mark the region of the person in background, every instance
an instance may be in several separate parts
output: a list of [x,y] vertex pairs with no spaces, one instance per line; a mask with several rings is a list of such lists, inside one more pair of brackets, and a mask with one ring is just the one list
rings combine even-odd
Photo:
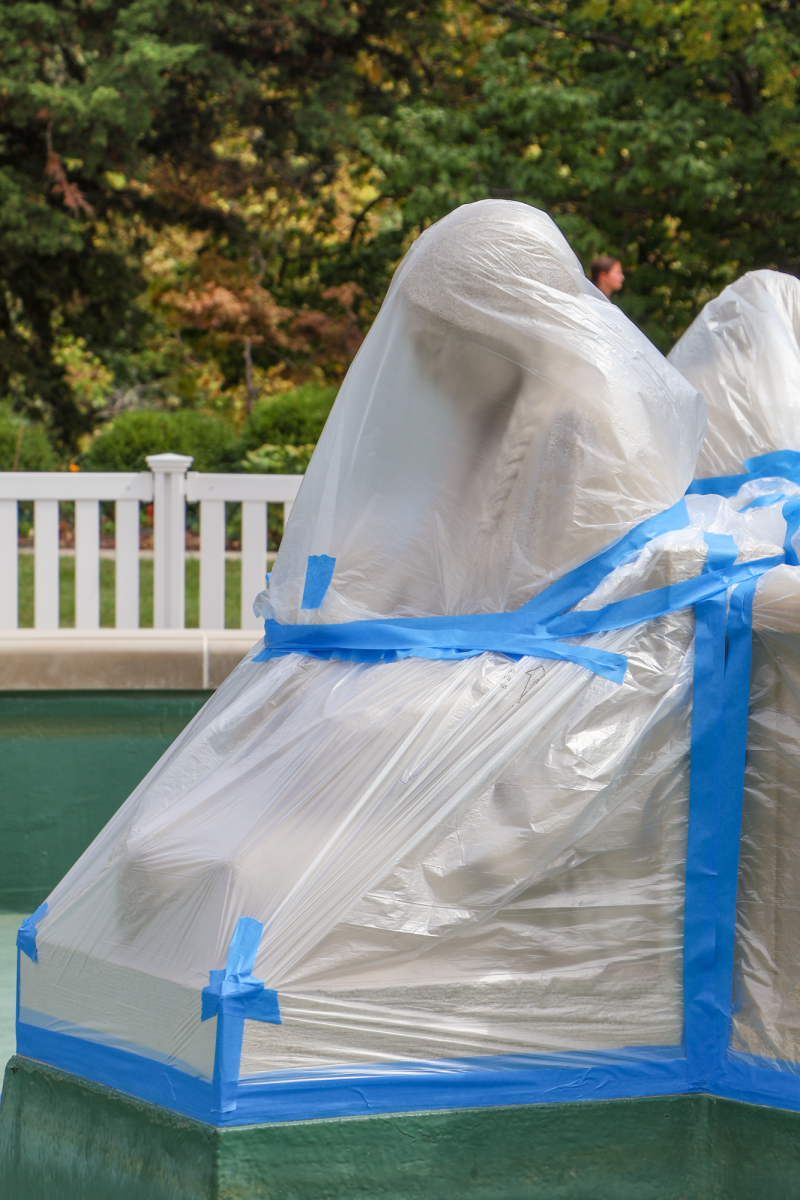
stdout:
[[590,265],[591,281],[610,300],[612,293],[620,290],[624,282],[624,276],[620,262],[617,258],[607,255],[603,255],[593,259]]

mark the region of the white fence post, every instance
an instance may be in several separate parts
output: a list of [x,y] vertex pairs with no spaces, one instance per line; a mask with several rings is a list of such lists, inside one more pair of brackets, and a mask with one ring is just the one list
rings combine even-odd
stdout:
[[115,506],[115,626],[121,629],[136,629],[139,625],[140,595],[140,569],[139,565],[140,543],[140,500],[118,499]]
[[97,629],[100,624],[100,581],[99,577],[100,563],[99,545],[100,523],[100,506],[98,501],[93,499],[75,500],[75,627],[79,629]]
[[35,499],[34,504],[34,624],[37,629],[57,629],[59,625],[60,592],[59,569],[59,499]]
[[147,456],[146,461],[154,476],[154,628],[183,628],[185,619],[185,514],[186,498],[185,473],[193,463],[193,457],[167,453]]
[[267,541],[267,504],[263,502],[246,500],[242,502],[241,573],[241,585],[240,628],[258,630],[262,623],[255,615],[252,607],[256,596],[265,588]]
[[200,572],[200,627],[204,629],[225,629],[225,594],[226,572],[225,552],[226,542],[226,509],[224,500],[206,499],[200,501],[200,539],[201,549]]
[[0,581],[0,629],[15,629],[18,625],[18,499],[0,499]]

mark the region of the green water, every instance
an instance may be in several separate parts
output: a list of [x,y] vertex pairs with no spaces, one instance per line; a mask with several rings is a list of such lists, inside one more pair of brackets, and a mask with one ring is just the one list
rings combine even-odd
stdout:
[[[16,968],[16,934],[24,915],[0,913],[0,1069],[4,1069],[6,1063],[15,1051]],[[3,1081],[0,1077],[0,1088]]]

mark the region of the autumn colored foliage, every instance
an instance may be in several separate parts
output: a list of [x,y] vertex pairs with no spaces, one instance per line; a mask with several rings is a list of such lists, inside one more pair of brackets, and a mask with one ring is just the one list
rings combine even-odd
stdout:
[[255,409],[305,386],[326,397],[339,382],[376,312],[398,260],[423,228],[458,204],[490,195],[524,200],[549,210],[585,261],[600,251],[622,256],[627,282],[618,301],[665,351],[707,299],[748,268],[768,266],[800,273],[800,14],[795,4],[736,0],[696,0],[679,5],[650,0],[431,0],[411,6],[376,0],[11,0],[0,7],[0,395],[7,418],[45,428],[63,463],[89,460],[94,437],[128,411],[196,411],[226,423],[244,446],[240,469],[301,469],[313,440],[251,443]]

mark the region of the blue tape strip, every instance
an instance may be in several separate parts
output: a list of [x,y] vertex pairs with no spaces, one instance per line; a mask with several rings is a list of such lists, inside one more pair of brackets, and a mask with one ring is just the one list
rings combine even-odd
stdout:
[[215,1059],[213,1082],[213,1109],[220,1112],[233,1111],[236,1107],[236,1094],[238,1086],[245,1019],[281,1024],[277,992],[266,989],[264,983],[252,976],[263,927],[258,920],[242,916],[238,921],[230,944],[226,968],[210,971],[210,983],[202,992],[201,1022],[217,1016]]
[[717,534],[709,532],[704,532],[703,537],[708,547],[707,557],[701,573],[706,574],[732,566],[738,555],[738,547],[735,540],[731,535]]
[[655,536],[689,523],[684,501],[644,523],[605,552],[559,580],[515,612],[406,619],[375,620],[317,625],[283,625],[273,620],[265,621],[265,646],[253,659],[258,662],[293,653],[352,662],[390,662],[405,658],[461,659],[487,652],[500,652],[511,658],[530,656],[571,661],[615,682],[622,682],[627,664],[625,657],[588,645],[571,645],[562,639],[622,628],[692,605],[745,578],[749,578],[783,562],[783,555],[748,563],[725,566],[735,554],[735,542],[727,535],[709,535],[711,565],[722,564],[722,569],[707,570],[699,577],[595,610],[563,613],[564,609],[591,592],[608,571]]
[[736,475],[713,477],[694,480],[687,489],[686,494],[715,495],[729,498],[737,493],[742,485],[753,480],[754,476],[748,472]]
[[787,523],[787,527],[784,542],[785,563],[794,566],[800,565],[797,554],[794,549],[792,542],[800,525],[800,497],[792,497],[783,505],[782,514]]
[[689,520],[683,499],[667,511],[647,520],[588,562],[568,573],[515,612],[428,618],[376,620],[320,625],[283,625],[271,620],[265,622],[265,645],[253,662],[294,653],[353,662],[389,662],[408,657],[460,659],[487,652],[499,652],[516,659],[526,655],[572,661],[616,682],[622,682],[626,667],[626,658],[595,647],[567,645],[561,641],[562,634],[546,627],[551,619],[591,593],[610,570],[661,533],[686,527]]
[[702,1090],[717,1063],[714,1040],[715,1024],[715,991],[714,982],[718,853],[719,800],[718,783],[722,738],[725,657],[726,593],[722,593],[697,604],[691,744],[689,819],[687,848],[684,932],[684,1012],[686,1047],[690,1079],[694,1088]]
[[308,558],[301,609],[305,610],[318,608],[323,604],[324,596],[332,580],[336,559],[326,555],[310,555]]
[[750,689],[752,638],[752,609],[757,580],[753,579],[737,586],[731,594],[727,626],[727,655],[725,663],[722,729],[724,733],[719,769],[718,868],[715,940],[715,1053],[717,1069],[712,1078],[715,1083],[724,1062],[729,1042],[732,996],[736,907]]
[[599,610],[588,610],[567,613],[550,623],[546,631],[556,636],[575,636],[616,629],[643,622],[696,605],[717,595],[724,594],[731,585],[759,576],[769,569],[785,562],[782,554],[702,573],[691,579],[611,604]]
[[739,511],[743,512],[760,507],[767,507],[786,499],[785,493],[769,493],[764,495],[757,497],[742,507]]
[[752,478],[767,478],[774,477],[785,478],[796,483],[800,483],[800,453],[793,450],[779,450],[744,460],[744,464]]
[[242,1078],[237,1088],[236,1107],[220,1113],[214,1106],[213,1084],[139,1054],[21,1022],[16,1033],[18,1053],[209,1124],[226,1126],[399,1112],[676,1094],[688,1090],[687,1066],[680,1047],[645,1047],[633,1050],[528,1056],[489,1056],[477,1058],[286,1071]]
[[[746,459],[743,464],[747,473],[693,480],[685,494],[711,494],[727,497],[735,495],[743,484],[762,478],[783,478],[800,485],[800,452],[789,450],[782,450]],[[756,506],[754,502],[746,507]]]
[[45,901],[32,915],[24,919],[17,934],[16,946],[30,958],[33,962],[37,961],[36,939],[37,935],[37,925],[47,912],[49,902]]

